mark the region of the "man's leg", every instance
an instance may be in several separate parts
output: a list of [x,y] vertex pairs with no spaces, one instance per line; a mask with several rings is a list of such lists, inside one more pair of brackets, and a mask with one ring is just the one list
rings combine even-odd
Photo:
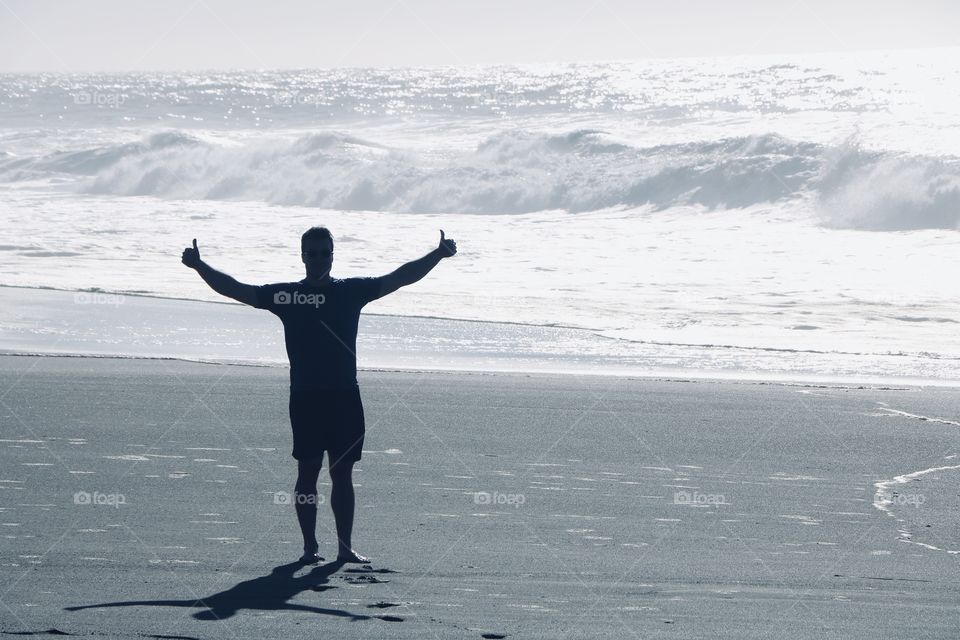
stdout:
[[313,562],[323,560],[317,554],[319,546],[316,537],[316,523],[318,499],[317,488],[317,483],[322,464],[322,455],[318,458],[298,461],[298,477],[296,482],[294,499],[297,517],[304,541],[304,555],[302,560]]
[[370,559],[356,553],[352,548],[351,540],[355,506],[355,498],[352,480],[352,469],[354,461],[340,460],[330,466],[330,476],[332,484],[331,497],[331,506],[334,514],[338,539],[338,560],[348,562],[367,563]]

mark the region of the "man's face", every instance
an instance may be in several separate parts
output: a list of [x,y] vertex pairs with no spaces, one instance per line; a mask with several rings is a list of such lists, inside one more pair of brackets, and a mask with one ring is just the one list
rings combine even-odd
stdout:
[[333,257],[332,242],[327,239],[313,239],[302,243],[301,259],[306,267],[307,276],[313,278],[322,278],[328,274],[332,266]]

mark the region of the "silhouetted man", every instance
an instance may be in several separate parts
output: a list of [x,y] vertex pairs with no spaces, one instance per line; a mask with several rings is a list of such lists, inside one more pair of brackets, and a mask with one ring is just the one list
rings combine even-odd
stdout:
[[353,464],[360,460],[365,430],[363,410],[356,375],[356,340],[360,310],[365,304],[420,280],[444,258],[456,254],[456,243],[451,239],[446,239],[442,230],[438,247],[423,257],[408,263],[385,276],[339,279],[330,277],[334,244],[330,231],[324,227],[312,227],[301,237],[301,257],[306,269],[306,277],[302,281],[255,286],[244,284],[206,264],[200,257],[197,241],[183,251],[182,263],[197,271],[207,284],[218,293],[254,307],[271,311],[280,318],[284,326],[286,349],[290,364],[290,393],[289,408],[293,439],[293,456],[298,462],[298,477],[295,489],[295,507],[304,542],[303,562],[312,564],[321,560],[315,532],[318,497],[317,484],[324,452],[327,452],[332,487],[330,500],[335,519],[338,539],[338,561],[364,563],[370,560],[352,550],[351,538],[354,514]]

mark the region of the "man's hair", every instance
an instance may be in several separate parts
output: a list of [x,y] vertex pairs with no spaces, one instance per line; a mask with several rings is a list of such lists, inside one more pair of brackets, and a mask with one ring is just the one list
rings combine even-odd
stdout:
[[301,247],[306,242],[315,240],[326,239],[330,241],[331,249],[333,248],[333,238],[329,229],[323,226],[315,226],[310,228],[305,232],[303,234],[301,238]]

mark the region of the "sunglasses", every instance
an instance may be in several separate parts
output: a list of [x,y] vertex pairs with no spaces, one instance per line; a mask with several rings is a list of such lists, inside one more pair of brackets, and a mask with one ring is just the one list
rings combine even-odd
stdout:
[[321,257],[325,258],[333,256],[333,250],[308,250],[306,251],[301,251],[302,255],[311,258]]

